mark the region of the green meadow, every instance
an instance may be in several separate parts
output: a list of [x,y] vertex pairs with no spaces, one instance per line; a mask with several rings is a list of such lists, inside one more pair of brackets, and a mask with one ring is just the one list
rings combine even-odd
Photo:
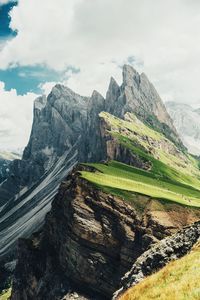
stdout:
[[154,130],[140,121],[134,114],[127,114],[126,119],[122,120],[107,113],[103,112],[99,115],[107,124],[109,129],[107,131],[115,142],[130,150],[130,152],[137,156],[140,161],[145,162],[149,162],[150,166],[148,170],[143,170],[115,161],[110,161],[105,164],[96,163],[92,164],[88,164],[96,169],[96,172],[82,171],[81,176],[105,191],[122,197],[129,200],[133,197],[133,193],[138,194],[145,195],[155,199],[170,201],[187,206],[200,208],[200,177],[199,162],[193,157],[185,151],[179,149],[169,140],[162,134]]
[[155,173],[135,168],[115,161],[112,161],[107,164],[88,164],[96,169],[96,172],[82,171],[81,174],[82,177],[96,185],[97,187],[104,188],[104,187],[112,192],[114,188],[115,194],[119,192],[119,196],[123,196],[122,190],[123,191],[133,192],[149,196],[153,198],[160,199],[164,199],[176,202],[187,206],[196,207],[200,207],[200,190],[194,188],[194,187],[181,183],[179,184],[177,181],[173,182],[173,180],[166,180],[159,177]]

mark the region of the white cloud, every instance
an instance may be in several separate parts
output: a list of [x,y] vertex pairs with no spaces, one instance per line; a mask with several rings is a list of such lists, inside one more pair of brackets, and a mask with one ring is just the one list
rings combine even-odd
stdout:
[[33,101],[37,95],[32,93],[28,93],[22,96],[18,95],[15,89],[9,91],[5,91],[5,87],[3,82],[0,82],[0,149],[15,149],[24,147],[27,144],[30,133],[32,121]]
[[[198,78],[200,78],[200,36],[199,32],[200,24],[200,3],[195,0],[171,0],[167,1],[153,0],[60,0],[19,0],[19,4],[11,13],[11,28],[18,30],[18,34],[13,40],[9,41],[0,54],[0,68],[6,68],[11,64],[31,65],[45,63],[50,67],[59,70],[64,69],[68,64],[81,69],[80,74],[73,74],[68,84],[82,94],[90,94],[94,88],[104,93],[108,84],[107,79],[114,74],[119,80],[121,71],[117,65],[126,60],[128,56],[135,56],[144,62],[144,70],[153,81],[161,94],[179,101],[194,101],[199,100]],[[118,62],[113,65],[112,61]]]
[[39,87],[42,91],[43,94],[47,96],[51,91],[52,89],[58,82],[47,82],[43,84],[38,85],[40,86]]
[[[154,82],[160,93],[176,100],[189,102],[199,100],[198,78],[200,77],[200,53],[200,16],[198,12],[200,8],[199,2],[194,0],[171,0],[167,1],[153,0],[60,0],[19,0],[19,5],[12,10],[11,17],[11,27],[18,30],[18,35],[13,40],[9,41],[0,54],[0,68],[7,68],[11,64],[30,65],[44,63],[50,67],[59,70],[64,69],[68,64],[81,69],[81,73],[73,74],[68,84],[82,94],[90,94],[93,88],[105,93],[108,77],[114,74],[120,80],[120,70],[117,65],[126,60],[128,56],[135,56],[144,62],[144,70]],[[111,61],[118,62],[115,64]]]
[[[116,77],[117,81],[121,82],[121,70],[118,66],[127,61],[129,56],[134,56],[136,60],[135,66],[146,73],[153,82],[164,100],[173,100],[190,103],[200,101],[199,85],[200,71],[200,16],[199,12],[200,4],[198,0],[171,0],[165,1],[155,0],[45,0],[19,0],[19,4],[11,11],[11,27],[19,32],[14,39],[8,41],[0,53],[0,67],[5,69],[10,65],[28,65],[45,64],[50,68],[57,70],[65,70],[67,66],[73,66],[80,69],[79,73],[67,73],[63,81],[76,91],[85,95],[91,94],[94,88],[105,95],[110,75]],[[43,87],[44,91],[48,92],[54,83],[46,83]]]
[[12,2],[14,2],[14,0],[0,0],[0,5],[6,4]]

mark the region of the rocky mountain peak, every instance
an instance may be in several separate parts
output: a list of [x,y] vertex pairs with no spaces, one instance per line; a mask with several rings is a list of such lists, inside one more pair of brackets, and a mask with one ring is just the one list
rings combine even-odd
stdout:
[[112,76],[110,79],[109,88],[108,86],[107,96],[106,96],[107,98],[113,96],[115,97],[118,92],[119,92],[120,88],[120,87],[117,82]]
[[126,64],[123,67],[123,73],[122,71],[123,77],[123,84],[126,86],[139,86],[140,82],[140,77],[139,73],[131,66]]
[[108,90],[109,89],[115,87],[115,88],[119,88],[119,86],[117,82],[114,77],[111,76],[109,86]]
[[97,90],[93,90],[91,98],[95,99],[93,98],[99,98],[104,99],[104,98]]
[[47,99],[48,103],[54,106],[55,106],[55,103],[60,104],[64,102],[67,103],[69,103],[70,106],[75,106],[80,105],[86,101],[89,98],[81,96],[77,93],[76,93],[68,87],[65,86],[60,84],[58,84],[53,87],[51,92],[48,96]]
[[149,80],[145,73],[139,74],[132,66],[124,64],[123,69],[123,84],[119,87],[115,80],[111,77],[110,83],[106,97],[106,110],[117,117],[124,118],[124,115],[128,112],[134,112],[143,122],[147,123],[151,126],[165,134],[168,138],[172,140],[177,144],[182,147],[182,143],[179,137],[173,124],[172,120],[167,111],[160,97],[152,83]]
[[107,93],[106,94],[106,110],[110,112],[114,112],[115,110],[115,114],[119,115],[121,112],[121,108],[120,108],[118,103],[118,99],[120,95],[120,87],[116,81],[113,77],[111,77]]
[[45,107],[47,100],[46,96],[44,95],[42,96],[41,96],[35,99],[34,104],[34,110],[38,110],[40,111]]

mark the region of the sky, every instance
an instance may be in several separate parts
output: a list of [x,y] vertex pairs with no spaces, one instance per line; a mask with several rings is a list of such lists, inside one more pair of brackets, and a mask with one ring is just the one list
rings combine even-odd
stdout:
[[90,95],[94,89],[105,95],[111,75],[121,84],[121,68],[124,63],[129,63],[140,72],[145,72],[156,88],[164,101],[172,101],[188,103],[196,106],[200,105],[200,0],[194,0],[56,0],[20,0],[16,1],[0,0],[0,149],[12,149],[24,147],[27,143],[29,136],[32,122],[33,102],[38,95],[45,93],[49,93],[53,85],[58,82],[63,83],[82,95]]

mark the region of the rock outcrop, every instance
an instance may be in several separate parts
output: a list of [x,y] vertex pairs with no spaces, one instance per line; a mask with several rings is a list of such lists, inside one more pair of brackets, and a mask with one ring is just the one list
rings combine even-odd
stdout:
[[123,70],[123,84],[119,87],[115,80],[112,77],[111,79],[108,91],[106,97],[106,110],[112,114],[118,117],[123,118],[127,112],[133,112],[144,122],[148,124],[163,133],[176,144],[183,148],[182,143],[173,124],[172,120],[167,111],[161,99],[156,90],[145,74],[143,73],[140,75],[135,69],[128,65],[124,65]]
[[113,299],[117,299],[119,295],[129,288],[135,285],[144,279],[145,277],[150,275],[157,271],[166,265],[171,261],[180,258],[189,252],[197,241],[200,239],[200,221],[190,226],[187,227],[173,235],[164,239],[157,244],[153,246],[136,260],[130,271],[126,273],[124,277],[122,278],[121,287],[114,295]]
[[119,139],[114,136],[111,134],[112,128],[112,127],[106,119],[100,113],[100,120],[101,124],[100,125],[101,135],[104,141],[104,144],[106,156],[108,160],[116,160],[124,163],[130,165],[146,170],[149,170],[151,167],[151,162],[146,160],[146,161],[142,159],[135,153],[126,147],[121,143],[120,143]]
[[177,225],[164,225],[159,222],[159,218],[153,220],[147,207],[139,217],[134,207],[118,197],[107,194],[96,188],[80,177],[79,171],[86,167],[82,166],[71,173],[62,184],[56,197],[52,204],[52,208],[46,218],[42,231],[32,235],[30,239],[20,239],[18,247],[18,262],[13,285],[12,300],[36,299],[41,300],[65,299],[66,294],[66,299],[70,299],[70,292],[84,294],[87,299],[111,299],[113,292],[118,289],[121,278],[139,257],[154,244],[178,229]]

